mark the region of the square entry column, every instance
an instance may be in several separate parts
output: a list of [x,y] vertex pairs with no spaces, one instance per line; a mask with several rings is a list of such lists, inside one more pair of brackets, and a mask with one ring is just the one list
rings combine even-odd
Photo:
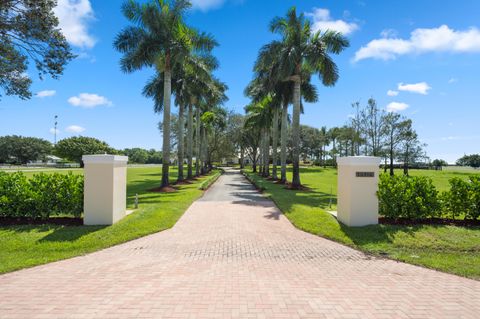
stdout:
[[362,226],[374,224],[378,224],[378,196],[377,198],[379,167],[381,158],[377,157],[359,156],[354,156],[350,157],[341,157],[337,159],[338,167],[337,215],[339,221],[348,226]]
[[111,225],[126,216],[126,181],[128,156],[106,155],[84,155],[82,159],[84,163],[84,225]]

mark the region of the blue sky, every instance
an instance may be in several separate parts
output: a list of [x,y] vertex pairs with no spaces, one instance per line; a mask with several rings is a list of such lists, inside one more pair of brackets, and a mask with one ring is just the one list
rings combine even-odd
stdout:
[[[216,75],[229,86],[227,107],[241,113],[248,102],[242,91],[252,77],[252,67],[259,48],[276,37],[268,32],[268,24],[273,17],[284,14],[293,5],[306,14],[318,28],[333,28],[346,33],[352,46],[335,59],[340,70],[340,80],[334,88],[322,87],[315,78],[319,91],[319,102],[307,105],[301,119],[302,123],[316,127],[343,125],[352,111],[351,103],[359,100],[363,105],[372,95],[381,107],[398,112],[412,119],[421,139],[428,144],[427,151],[431,158],[442,158],[453,162],[465,153],[480,153],[479,105],[480,37],[480,1],[435,1],[417,0],[413,1],[333,0],[316,1],[264,0],[195,0],[193,9],[187,16],[188,23],[213,35],[221,45],[214,51],[221,65]],[[152,102],[141,96],[141,90],[152,71],[146,70],[133,74],[123,74],[119,68],[120,55],[112,47],[113,38],[127,23],[120,12],[121,1],[83,0],[60,0],[56,11],[68,40],[79,57],[68,65],[65,74],[58,80],[34,78],[33,92],[37,95],[25,102],[13,97],[3,97],[0,103],[0,135],[15,134],[40,137],[53,141],[53,116],[59,115],[59,139],[79,134],[100,138],[116,148],[140,147],[161,149],[161,136],[156,126],[162,115],[153,113]],[[28,74],[37,74],[32,68]]]

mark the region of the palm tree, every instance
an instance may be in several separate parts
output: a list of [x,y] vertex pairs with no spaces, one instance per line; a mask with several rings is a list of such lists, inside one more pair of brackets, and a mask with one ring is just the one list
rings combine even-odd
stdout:
[[187,56],[193,52],[198,53],[210,52],[216,43],[210,36],[188,27],[183,20],[183,16],[191,4],[186,0],[151,0],[147,3],[141,4],[133,0],[125,1],[122,7],[123,14],[133,25],[126,27],[117,35],[114,44],[117,50],[124,54],[121,60],[121,67],[123,71],[129,73],[147,67],[155,67],[158,75],[163,75],[163,102],[159,105],[156,101],[155,112],[163,111],[163,119],[162,176],[161,187],[169,186],[170,138],[170,116],[172,85],[172,70],[183,62]]
[[277,81],[286,81],[293,82],[293,110],[292,123],[293,145],[293,172],[292,187],[297,189],[301,186],[299,170],[300,119],[302,95],[301,88],[305,73],[309,75],[318,74],[324,85],[333,86],[339,78],[337,66],[328,54],[338,54],[349,46],[349,42],[341,33],[328,30],[324,32],[320,31],[312,33],[310,21],[306,20],[303,14],[297,15],[296,8],[292,7],[285,18],[281,17],[274,18],[270,25],[271,32],[281,35],[281,41],[274,41],[261,49],[266,56],[264,61],[276,62],[277,67],[274,76]]
[[248,128],[256,127],[260,129],[261,135],[261,144],[260,149],[261,159],[260,161],[261,167],[260,171],[261,175],[265,177],[269,176],[270,146],[270,132],[272,125],[274,109],[272,106],[273,100],[272,96],[267,96],[259,102],[255,102],[249,105],[245,109],[248,115],[244,125]]

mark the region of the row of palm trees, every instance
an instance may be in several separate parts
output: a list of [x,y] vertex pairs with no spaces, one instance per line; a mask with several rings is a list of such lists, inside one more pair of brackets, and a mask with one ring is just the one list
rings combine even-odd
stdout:
[[334,86],[339,77],[338,69],[330,55],[339,53],[349,46],[349,41],[339,32],[327,30],[314,32],[309,20],[305,19],[303,14],[298,14],[293,6],[287,13],[286,17],[277,17],[272,20],[270,26],[270,31],[281,37],[262,47],[254,67],[254,78],[245,90],[245,94],[252,99],[252,103],[246,107],[248,118],[245,124],[246,128],[260,128],[261,139],[260,146],[260,173],[264,176],[270,176],[270,148],[272,152],[272,178],[277,180],[278,133],[280,127],[280,155],[281,171],[280,182],[287,183],[286,170],[287,144],[288,106],[293,103],[293,109],[291,121],[293,145],[293,175],[291,183],[291,188],[300,188],[301,184],[299,167],[300,153],[300,114],[303,110],[302,100],[310,103],[318,101],[318,95],[315,86],[311,84],[311,75],[318,75],[324,86]]
[[[143,90],[145,96],[153,99],[155,112],[163,112],[162,182],[161,187],[169,186],[170,146],[170,121],[172,93],[178,109],[178,182],[204,173],[209,169],[207,163],[207,152],[208,148],[207,137],[211,121],[215,118],[215,109],[226,100],[226,85],[214,77],[212,73],[218,66],[218,62],[211,52],[217,44],[211,35],[198,31],[185,23],[184,16],[192,4],[186,0],[152,0],[146,3],[140,3],[133,0],[127,0],[122,6],[122,13],[132,23],[118,34],[114,42],[115,48],[123,54],[120,62],[122,71],[129,73],[145,68],[153,68],[156,74],[148,81]],[[184,153],[187,158],[187,170],[185,178],[184,165]],[[185,116],[187,122],[185,135]],[[197,160],[193,163],[194,155]]]

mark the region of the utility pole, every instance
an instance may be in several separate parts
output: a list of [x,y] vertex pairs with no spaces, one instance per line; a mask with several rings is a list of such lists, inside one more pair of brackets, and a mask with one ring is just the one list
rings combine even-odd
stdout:
[[54,126],[54,146],[56,146],[57,140],[57,127],[58,121],[57,123],[58,115],[55,115],[54,118],[55,119]]

